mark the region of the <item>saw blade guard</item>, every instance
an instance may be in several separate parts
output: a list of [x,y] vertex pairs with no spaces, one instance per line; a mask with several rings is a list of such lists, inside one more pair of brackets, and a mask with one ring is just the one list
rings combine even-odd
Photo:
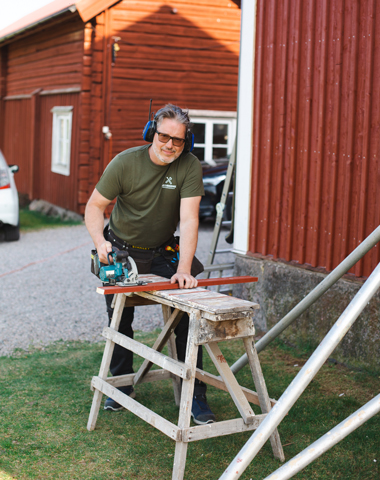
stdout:
[[125,277],[123,281],[124,284],[127,285],[131,283],[137,283],[138,279],[138,272],[136,264],[134,260],[131,256],[128,256],[127,263],[130,266],[125,266],[124,269],[124,275]]

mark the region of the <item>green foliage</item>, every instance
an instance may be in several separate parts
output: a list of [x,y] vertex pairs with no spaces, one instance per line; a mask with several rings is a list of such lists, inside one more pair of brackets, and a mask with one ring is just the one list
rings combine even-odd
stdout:
[[24,209],[20,209],[20,230],[23,231],[39,230],[45,228],[49,228],[63,226],[68,226],[81,224],[82,222],[70,220],[63,220],[58,217],[48,216],[36,211],[31,211],[27,208],[22,208]]
[[[0,480],[61,479],[87,479],[94,480],[113,479],[166,480],[170,478],[174,456],[174,442],[160,432],[127,411],[117,413],[100,410],[96,429],[90,433],[86,428],[92,400],[90,385],[91,377],[98,373],[104,347],[103,343],[96,344],[60,342],[47,348],[30,352],[18,351],[12,358],[0,357]],[[369,383],[366,374],[359,377],[343,367],[334,365],[325,365],[282,422],[279,429],[287,461],[293,457],[368,401],[380,391],[380,379],[372,377]],[[380,451],[379,446],[380,416],[377,415],[294,477],[296,479],[351,479],[374,480],[379,478]],[[217,479],[250,437],[251,432],[189,443],[185,479]],[[277,346],[271,346],[259,355],[271,398],[279,398],[308,358],[295,357]],[[173,422],[177,423],[178,410],[174,402],[171,380],[139,385],[136,389],[138,401]],[[240,478],[244,480],[264,478],[280,466],[274,458],[268,442]],[[209,387],[208,400],[219,421],[239,417],[237,410],[228,394]],[[243,353],[242,342],[234,341],[221,344],[221,348],[230,365]],[[249,388],[254,388],[249,368],[245,367],[237,376],[240,383]],[[154,343],[155,335],[136,332],[135,339],[150,345]],[[216,373],[206,353],[205,370]],[[254,406],[255,413],[260,413],[260,407]],[[142,360],[135,358],[136,368]]]

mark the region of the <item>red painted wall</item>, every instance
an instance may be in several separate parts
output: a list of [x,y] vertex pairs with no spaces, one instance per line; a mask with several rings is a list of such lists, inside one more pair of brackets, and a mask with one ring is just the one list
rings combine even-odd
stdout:
[[[380,168],[380,9],[374,0],[259,0],[257,15],[252,193],[251,201],[250,252],[330,270],[336,266],[367,236],[380,224],[380,199],[379,190]],[[379,261],[379,247],[375,247],[352,271],[357,276],[368,276]]]

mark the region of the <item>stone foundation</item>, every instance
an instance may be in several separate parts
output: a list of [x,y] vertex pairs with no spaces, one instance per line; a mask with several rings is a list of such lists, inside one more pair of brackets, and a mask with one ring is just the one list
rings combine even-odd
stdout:
[[[257,331],[266,332],[280,320],[325,278],[325,274],[319,273],[272,260],[236,255],[234,275],[250,275],[259,277],[258,283],[248,284],[239,284],[234,286],[234,295],[260,304],[260,310],[256,311],[254,318]],[[358,281],[341,279],[284,331],[279,338],[286,339],[289,343],[312,347],[313,351],[325,336],[363,284]],[[368,368],[380,372],[380,292],[377,292],[333,353],[330,356],[338,361],[352,366]]]

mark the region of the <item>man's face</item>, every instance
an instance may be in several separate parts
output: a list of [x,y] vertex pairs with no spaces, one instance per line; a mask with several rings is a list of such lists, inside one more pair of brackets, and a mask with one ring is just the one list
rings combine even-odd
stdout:
[[[173,142],[171,138],[167,143],[160,142],[158,134],[156,131],[153,139],[151,159],[155,164],[160,165],[170,164],[178,158],[184,149],[184,145],[178,146],[173,145]],[[185,139],[186,129],[185,125],[172,119],[164,118],[156,129],[159,133],[182,139]]]

